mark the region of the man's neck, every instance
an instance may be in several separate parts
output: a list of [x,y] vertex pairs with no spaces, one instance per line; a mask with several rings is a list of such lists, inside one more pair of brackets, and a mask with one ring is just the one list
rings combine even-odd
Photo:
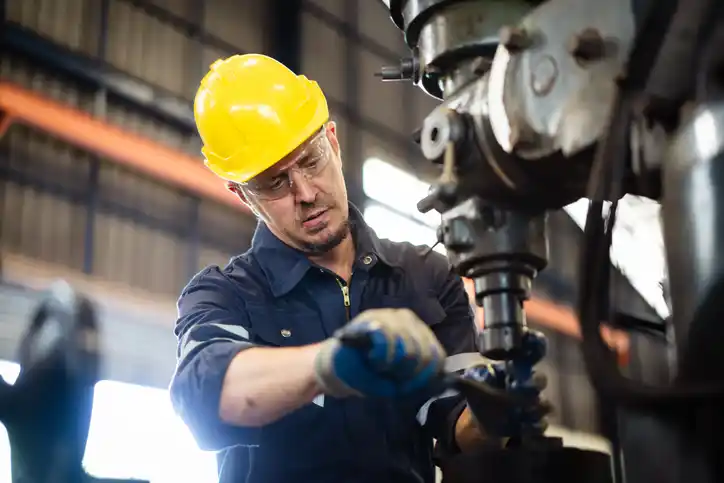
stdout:
[[320,256],[310,256],[309,258],[313,263],[332,271],[346,281],[350,279],[355,256],[355,247],[353,237],[349,235],[338,245],[331,250]]

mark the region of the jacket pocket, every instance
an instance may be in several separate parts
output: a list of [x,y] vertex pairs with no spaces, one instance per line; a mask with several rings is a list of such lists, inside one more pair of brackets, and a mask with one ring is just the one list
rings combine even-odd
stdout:
[[247,304],[247,311],[250,318],[254,343],[265,346],[278,347],[289,347],[307,345],[322,341],[325,337],[322,322],[316,313],[308,312],[293,312],[271,306]]

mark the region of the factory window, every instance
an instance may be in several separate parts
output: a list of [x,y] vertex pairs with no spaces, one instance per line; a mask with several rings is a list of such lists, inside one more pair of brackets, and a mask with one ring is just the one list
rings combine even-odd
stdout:
[[[95,386],[94,403],[86,452],[83,463],[87,472],[96,477],[148,480],[152,483],[210,483],[218,481],[214,454],[200,451],[184,424],[174,415],[167,390],[146,387],[112,381],[101,381]],[[10,450],[7,438],[0,435],[0,483],[10,483]],[[14,382],[19,370],[18,364],[0,360],[0,374],[9,382]]]
[[[417,202],[426,196],[430,186],[413,175],[391,164],[377,158],[368,158],[363,165],[363,190],[370,200],[365,207],[364,216],[366,221],[379,237],[397,241],[405,241],[421,245],[433,245],[436,240],[436,229],[440,221],[440,216],[437,212],[420,213],[416,207]],[[438,245],[435,250],[445,254],[443,245]]]
[[[663,290],[666,273],[665,254],[660,217],[660,205],[655,201],[641,197],[626,195],[618,203],[616,223],[614,230],[610,256],[613,264],[620,269],[622,273],[643,298],[654,308],[663,320],[671,315]],[[584,198],[566,206],[565,210],[581,229],[585,228],[585,223],[588,212],[589,200]],[[610,206],[610,202],[605,208],[606,212]]]
[[[0,424],[0,483],[12,483],[11,470],[10,447],[7,432],[5,426]],[[19,365],[8,361],[0,360],[0,375],[8,384],[14,384],[18,376],[20,368]]]

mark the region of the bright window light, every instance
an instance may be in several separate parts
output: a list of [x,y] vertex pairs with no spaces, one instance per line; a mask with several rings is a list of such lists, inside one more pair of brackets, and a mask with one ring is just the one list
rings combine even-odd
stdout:
[[[87,446],[83,464],[87,472],[97,477],[149,480],[153,483],[214,483],[218,482],[215,454],[200,451],[185,425],[174,413],[166,390],[110,381],[101,381],[96,384],[94,395],[94,403]],[[0,425],[0,483],[11,483],[10,450],[6,429]],[[19,364],[0,360],[0,375],[10,383],[14,383],[19,373]]]
[[[368,225],[374,230],[378,237],[387,239],[397,242],[409,242],[416,245],[423,245],[432,246],[436,241],[436,230],[430,227],[409,218],[403,216],[378,204],[369,204],[364,211],[364,218]],[[435,251],[446,254],[444,247],[440,244],[435,247]]]
[[[11,483],[11,467],[10,446],[6,429],[4,425],[0,425],[0,483]],[[0,375],[8,384],[14,384],[19,374],[20,368],[18,364],[8,361],[0,360]]]
[[416,207],[417,202],[427,196],[430,185],[420,180],[412,174],[378,158],[369,158],[363,164],[363,189],[366,196],[403,214],[416,219],[436,229],[440,222],[440,217],[439,213],[432,211],[425,214],[420,213]]
[[[641,296],[663,319],[670,315],[670,311],[665,300],[661,283],[665,279],[666,263],[659,213],[660,205],[652,200],[640,197],[626,195],[619,201],[610,254],[612,264],[617,267]],[[581,229],[584,229],[590,200],[583,198],[563,208]]]
[[16,363],[10,361],[0,360],[0,375],[6,382],[10,384],[14,384],[18,377],[20,372],[20,365]]
[[218,481],[215,454],[200,451],[187,428],[172,410],[168,391],[113,381],[100,381],[95,387],[94,404],[84,465],[89,474],[105,478],[127,478],[146,479],[154,483],[210,483]]

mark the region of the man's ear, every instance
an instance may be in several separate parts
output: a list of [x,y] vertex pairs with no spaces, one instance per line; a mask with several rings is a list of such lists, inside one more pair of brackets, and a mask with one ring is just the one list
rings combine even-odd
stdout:
[[236,195],[244,205],[248,207],[253,213],[254,210],[243,191],[238,184],[227,180],[227,189]]
[[340,149],[339,142],[337,137],[337,133],[336,124],[334,121],[329,121],[326,125],[326,135],[335,153],[339,155]]

